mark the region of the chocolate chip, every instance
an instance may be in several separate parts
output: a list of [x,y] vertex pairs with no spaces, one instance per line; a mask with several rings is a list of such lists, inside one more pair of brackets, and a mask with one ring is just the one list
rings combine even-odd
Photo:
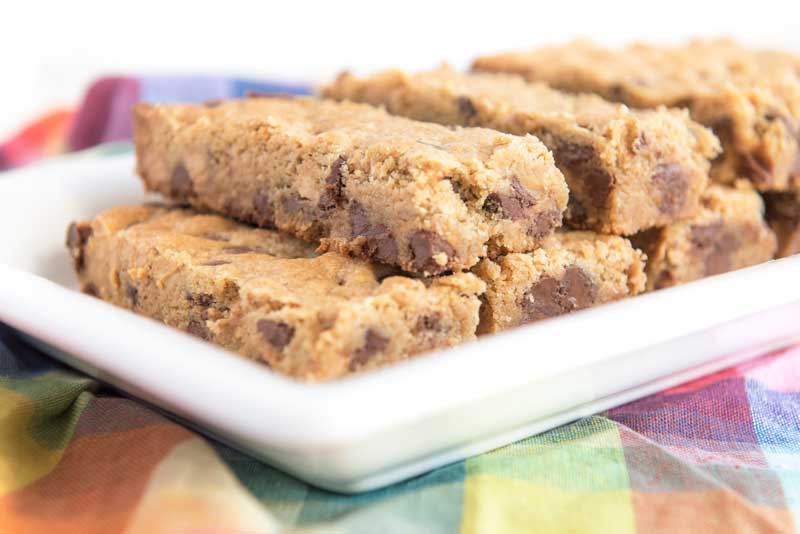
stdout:
[[433,313],[421,315],[417,320],[413,330],[414,333],[420,333],[428,331],[442,331],[441,316],[440,312],[431,312]]
[[171,178],[171,195],[183,199],[191,196],[194,194],[193,183],[192,179],[187,169],[183,163],[178,163],[173,170]]
[[347,161],[345,157],[340,156],[333,164],[329,173],[325,180],[324,188],[320,196],[318,203],[318,207],[323,213],[331,211],[340,205],[344,200],[344,196],[343,192],[344,186],[344,179],[342,173],[342,168]]
[[215,299],[213,295],[205,293],[191,294],[193,293],[186,293],[186,298],[191,304],[207,308],[213,305],[215,301]]
[[585,271],[576,266],[569,266],[560,281],[550,276],[544,276],[526,291],[519,304],[523,312],[522,323],[527,323],[561,315],[589,307],[595,302],[597,295],[597,287]]
[[222,248],[223,252],[231,254],[242,254],[251,252],[255,252],[253,248],[246,246],[242,246],[236,245],[238,246],[231,246]]
[[206,340],[210,339],[211,333],[204,322],[200,320],[196,319],[191,319],[188,324],[186,331],[190,334],[201,339]]
[[219,106],[223,101],[219,99],[212,99],[214,100],[209,100],[204,102],[203,105],[208,108],[211,108]]
[[446,180],[450,181],[452,189],[460,198],[465,204],[471,203],[478,199],[478,195],[468,186],[455,179],[452,177],[445,177]]
[[127,284],[127,294],[131,302],[132,307],[136,307],[138,304],[138,289],[131,284]]
[[606,171],[595,162],[596,156],[594,146],[565,142],[554,147],[553,152],[557,164],[565,173],[574,196],[580,195],[583,200],[588,200],[592,208],[601,208],[605,207],[609,199],[614,180]]
[[[437,274],[446,270],[448,260],[454,256],[454,250],[452,246],[438,234],[434,232],[426,230],[420,230],[415,232],[410,236],[409,240],[413,261],[413,266],[417,271]],[[434,257],[440,254],[446,255],[446,260],[444,266],[437,263]]]
[[584,181],[584,187],[588,196],[594,207],[601,208],[606,206],[611,193],[612,186],[614,182],[613,178],[604,170],[599,168],[595,168],[578,177]]
[[82,288],[82,292],[86,294],[91,296],[98,297],[99,293],[97,288],[95,284],[91,282],[89,282]]
[[262,228],[275,229],[275,219],[274,208],[267,192],[262,190],[256,193],[253,198],[253,210],[250,216],[250,222]]
[[72,222],[68,228],[66,239],[66,244],[72,257],[75,270],[79,272],[83,270],[85,266],[85,261],[84,248],[92,234],[92,229],[90,225],[86,223],[78,223]]
[[230,261],[222,260],[211,260],[200,265],[205,266],[218,266],[230,264],[232,263]]
[[511,181],[510,193],[500,193],[494,192],[489,194],[484,202],[483,209],[490,213],[495,213],[506,219],[515,220],[525,219],[528,215],[527,210],[535,204],[535,197],[521,183],[518,178],[514,177]]
[[593,145],[588,145],[566,142],[562,142],[554,150],[554,155],[560,164],[571,165],[582,164],[590,162],[595,157],[595,151]]
[[538,214],[527,230],[527,234],[538,241],[551,234],[557,226],[559,226],[562,220],[562,216],[560,212],[555,210],[554,210]]
[[349,363],[349,369],[353,371],[366,364],[373,355],[384,350],[389,345],[389,339],[371,329],[366,332],[364,345],[354,352]]
[[286,323],[266,319],[262,319],[257,322],[257,328],[265,341],[277,349],[280,350],[290,343],[294,335],[295,331],[294,327]]
[[666,215],[674,215],[680,212],[685,205],[687,200],[689,185],[691,178],[683,166],[675,163],[668,164],[659,164],[651,177],[651,180],[656,188],[658,200],[657,201],[660,211]]
[[469,97],[465,96],[460,96],[457,101],[458,110],[462,117],[463,117],[468,121],[474,118],[477,114],[477,110],[473,102]]
[[705,257],[704,269],[707,276],[725,273],[732,269],[731,255],[740,245],[740,240],[738,236],[720,222],[707,225],[693,225],[690,229],[690,238],[698,256]]
[[567,210],[566,217],[573,226],[580,227],[586,223],[588,219],[588,214],[584,205],[575,195],[570,195]]
[[366,258],[383,263],[396,264],[398,259],[398,247],[395,238],[384,224],[372,224],[364,207],[356,201],[351,201],[349,211],[349,216],[351,227],[351,238],[366,237],[362,252]]

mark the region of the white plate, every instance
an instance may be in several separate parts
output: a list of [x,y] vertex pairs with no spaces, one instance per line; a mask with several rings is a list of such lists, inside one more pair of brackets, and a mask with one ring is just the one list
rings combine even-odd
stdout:
[[800,339],[800,257],[782,260],[529,326],[375,372],[318,386],[298,383],[192,337],[77,292],[63,238],[69,221],[88,218],[113,205],[139,202],[145,198],[134,174],[131,154],[105,158],[66,158],[0,176],[0,319],[43,342],[55,357],[176,415],[197,428],[317,486],[347,493],[377,488],[628,401],[743,360]]

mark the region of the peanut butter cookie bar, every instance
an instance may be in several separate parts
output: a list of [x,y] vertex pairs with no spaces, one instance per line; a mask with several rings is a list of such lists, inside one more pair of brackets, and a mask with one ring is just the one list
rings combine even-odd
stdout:
[[332,252],[316,256],[311,246],[286,234],[244,226],[213,215],[200,215],[186,209],[141,206],[113,208],[91,221],[71,225],[67,240],[83,290],[112,303],[166,323],[263,363],[282,373],[304,380],[328,379],[406,359],[416,353],[450,346],[475,337],[484,283],[469,272],[425,280],[391,275],[388,270]]
[[533,249],[560,224],[569,190],[548,149],[535,138],[514,136],[480,128],[451,128],[392,116],[372,106],[301,98],[261,97],[202,105],[138,105],[134,117],[138,170],[148,188],[172,198],[267,228],[276,228],[310,241],[321,240],[321,251],[333,250],[418,273],[434,274],[470,268],[482,257]]
[[490,333],[587,308],[640,293],[645,289],[644,255],[633,247],[627,239],[616,236],[600,235],[590,232],[560,232],[547,239],[542,247],[531,253],[512,253],[494,260],[484,259],[473,271],[487,283],[487,290],[481,312],[480,333]]
[[633,111],[622,105],[609,102],[595,95],[573,95],[538,84],[529,84],[517,76],[484,74],[463,74],[445,67],[437,70],[410,75],[396,70],[384,72],[369,78],[361,78],[344,73],[322,91],[325,96],[383,106],[391,113],[415,119],[453,125],[486,127],[517,135],[534,134],[550,149],[570,188],[570,199],[566,217],[572,227],[593,229],[600,232],[629,235],[648,228],[666,225],[694,214],[698,209],[700,195],[707,185],[709,160],[719,153],[718,141],[709,130],[690,120],[686,112],[674,110]]
[[741,177],[747,178],[761,191],[800,190],[800,58],[784,53],[746,48],[728,39],[691,41],[683,46],[663,47],[636,44],[621,50],[607,49],[586,41],[577,41],[566,45],[478,58],[474,63],[475,70],[518,74],[529,80],[545,82],[556,88],[578,92],[595,92],[608,99],[643,108],[665,105],[689,108],[694,119],[712,128],[722,141],[724,152],[712,167],[712,179],[729,184]]
[[775,254],[777,247],[776,237],[765,222],[763,201],[755,191],[716,185],[710,187],[703,196],[703,210],[695,218],[660,229],[649,230],[633,238],[633,243],[644,251],[648,258],[646,270],[648,279],[648,290],[665,288],[750,266],[770,260]]

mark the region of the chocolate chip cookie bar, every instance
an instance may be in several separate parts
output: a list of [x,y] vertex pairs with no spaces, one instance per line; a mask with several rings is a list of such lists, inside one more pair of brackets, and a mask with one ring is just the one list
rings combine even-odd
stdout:
[[783,191],[800,189],[800,58],[784,53],[746,48],[728,39],[693,41],[682,46],[664,47],[636,44],[621,50],[607,49],[585,41],[519,53],[508,53],[479,58],[474,63],[475,70],[518,74],[529,80],[545,82],[554,87],[570,91],[597,93],[608,99],[643,108],[665,105],[689,108],[694,119],[712,128],[722,141],[724,152],[712,167],[712,179],[729,184],[742,177],[747,178],[761,191]]
[[713,185],[705,193],[702,200],[703,208],[696,217],[661,229],[648,230],[634,237],[631,241],[646,253],[648,258],[646,270],[648,279],[648,290],[665,288],[750,266],[770,260],[775,254],[777,247],[776,237],[763,219],[764,207],[761,197],[752,190]]
[[529,84],[517,76],[484,74],[463,74],[446,67],[437,70],[410,75],[397,70],[384,72],[369,78],[359,78],[346,72],[322,90],[325,96],[383,106],[391,113],[414,119],[452,125],[487,127],[517,135],[534,134],[553,152],[556,163],[565,176],[571,192],[566,218],[570,226],[608,233],[628,235],[652,227],[666,225],[694,214],[698,209],[700,195],[707,185],[709,160],[719,153],[719,142],[708,129],[690,120],[686,112],[674,110],[633,111],[622,105],[609,102],[595,95],[573,95],[538,84]]
[[488,284],[481,313],[480,333],[490,333],[587,308],[641,293],[645,288],[644,255],[633,247],[626,238],[577,231],[557,233],[546,240],[542,247],[530,253],[512,253],[493,260],[485,258],[473,271]]
[[778,250],[775,257],[785,257],[800,253],[800,194],[784,194],[768,194],[764,196],[766,207],[766,217],[771,227],[778,239]]
[[569,194],[566,183],[545,146],[535,138],[514,136],[480,128],[452,128],[395,117],[371,106],[303,98],[261,97],[202,105],[140,105],[135,108],[135,139],[139,172],[148,188],[174,199],[267,228],[277,228],[304,239],[321,242],[320,251],[336,251],[420,273],[433,274],[470,268],[485,256],[533,249],[560,224]]
[[392,275],[389,270],[332,252],[317,256],[310,245],[279,232],[248,227],[214,215],[201,215],[186,209],[141,206],[113,208],[91,221],[71,225],[67,240],[83,290],[102,299],[173,326],[265,364],[279,372],[304,380],[328,379],[406,359],[410,355],[437,348],[448,347],[475,337],[484,283],[468,272],[424,280]]

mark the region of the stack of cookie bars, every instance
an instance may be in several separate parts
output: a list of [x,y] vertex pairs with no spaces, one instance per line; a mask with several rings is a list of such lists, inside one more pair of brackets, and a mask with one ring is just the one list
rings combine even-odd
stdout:
[[113,208],[91,221],[72,224],[67,241],[84,291],[219,344],[298,379],[321,380],[343,376],[524,324],[792,254],[800,250],[800,59],[783,53],[747,50],[730,41],[707,41],[670,49],[637,45],[614,52],[581,41],[561,47],[479,58],[469,74],[445,67],[415,75],[391,70],[364,79],[344,73],[321,90],[320,99],[263,95],[202,105],[139,105],[134,111],[137,167],[147,189],[162,194],[171,204]]

